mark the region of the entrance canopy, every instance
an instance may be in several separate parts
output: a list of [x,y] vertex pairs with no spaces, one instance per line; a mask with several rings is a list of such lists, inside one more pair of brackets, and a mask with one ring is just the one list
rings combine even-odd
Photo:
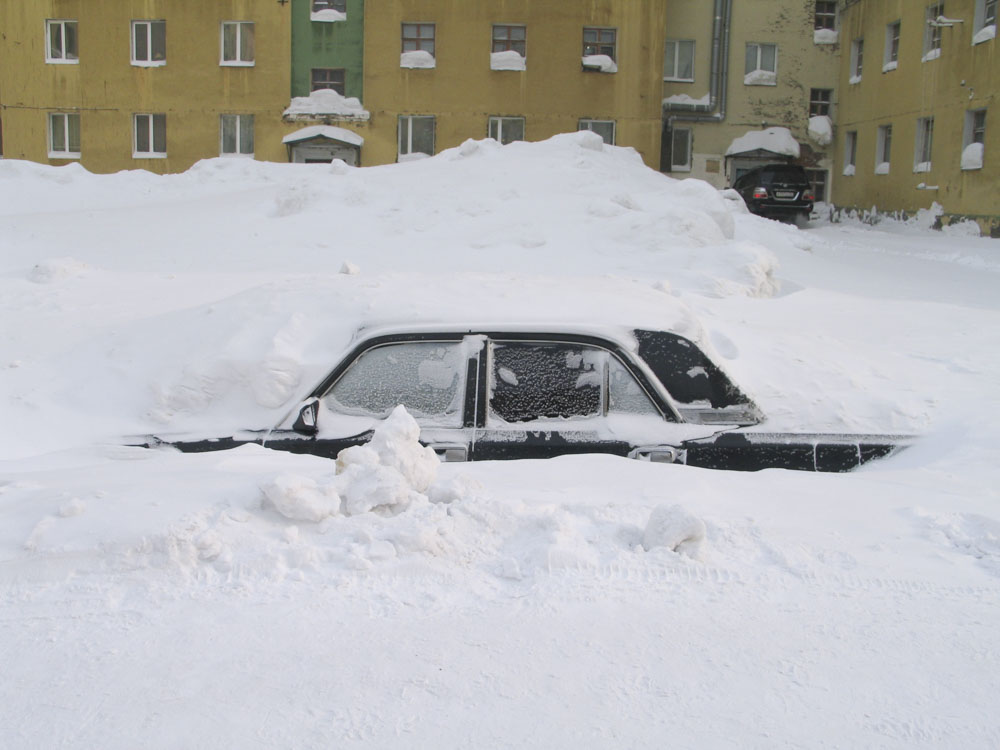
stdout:
[[294,163],[330,162],[334,159],[340,159],[352,166],[360,166],[360,151],[365,139],[355,132],[335,126],[327,125],[316,125],[302,128],[285,136],[282,140],[289,150],[289,160]]

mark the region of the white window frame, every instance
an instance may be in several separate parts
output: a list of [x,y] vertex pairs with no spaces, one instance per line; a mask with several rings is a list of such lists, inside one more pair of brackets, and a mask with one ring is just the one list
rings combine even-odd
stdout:
[[[690,128],[674,128],[671,132],[671,157],[670,172],[690,172],[692,169],[692,160],[693,130]],[[677,151],[676,146],[676,140],[679,134],[686,140],[686,150],[687,158],[685,163],[677,163],[675,159]]]
[[891,163],[892,123],[883,125],[877,127],[875,170],[875,174],[888,174],[890,171]]
[[943,40],[942,27],[936,24],[936,19],[940,16],[944,16],[944,2],[938,0],[925,8],[925,27],[922,62],[927,62],[940,56]]
[[[754,50],[755,58],[754,68],[745,70],[745,74],[744,85],[777,85],[778,43],[747,42],[746,46],[747,58],[752,49]],[[773,60],[773,69],[769,69],[763,66],[763,50],[767,47],[773,47],[774,51]],[[746,82],[746,77],[755,73],[769,73],[770,77],[765,80],[764,79],[751,83]]]
[[853,40],[851,46],[850,68],[851,74],[850,73],[849,83],[854,84],[858,83],[862,80],[864,59],[864,37],[860,37]]
[[843,176],[854,176],[856,169],[856,162],[858,135],[857,130],[845,132],[845,137],[843,167]]
[[[223,21],[220,25],[220,66],[235,67],[255,67],[255,22],[251,21]],[[230,26],[235,26],[236,30],[236,35],[235,48],[236,58],[231,60],[226,59],[225,54],[225,38],[226,28]],[[243,46],[244,27],[249,27],[251,36],[254,37],[253,42],[253,53],[254,59],[248,60],[240,59]]]
[[[432,156],[436,148],[436,117],[433,115],[398,115],[397,161],[416,153],[420,153]],[[431,151],[430,155],[425,152],[413,150],[413,123],[417,120],[430,120],[432,124],[432,131],[431,136],[432,140]],[[404,122],[406,123],[405,128],[406,141],[404,145]]]
[[[48,116],[48,127],[47,131],[48,141],[48,157],[55,159],[78,159],[82,156],[78,145],[78,150],[74,151],[70,149],[70,118],[75,118],[77,130],[80,130],[80,113],[58,112],[51,112]],[[55,129],[53,122],[60,118],[63,123],[63,150],[56,149],[53,142]]]
[[[139,67],[160,67],[166,65],[166,21],[161,19],[144,19],[140,20],[131,20],[130,29],[131,65]],[[164,28],[164,57],[161,61],[152,59],[153,51],[153,36],[152,32],[154,24],[163,24]],[[146,26],[145,30],[147,50],[150,59],[144,60],[137,59],[135,39],[138,26]]]
[[[254,148],[243,152],[242,125],[248,118],[250,125],[250,136],[251,146],[255,146],[255,123],[253,114],[221,114],[220,119],[220,128],[219,135],[220,139],[219,152],[221,157],[229,157],[254,158]],[[225,131],[227,122],[231,122],[234,128],[235,142],[235,151],[225,151]]]
[[[663,77],[663,81],[684,82],[694,82],[695,78],[695,40],[681,39],[667,39],[665,47]],[[677,73],[681,68],[681,51],[683,45],[690,50],[690,69],[691,73],[690,77],[682,77]],[[669,75],[667,71],[667,63],[669,59],[673,67],[673,75]],[[669,53],[670,45],[673,45],[673,55]]]
[[883,60],[883,66],[882,71],[887,72],[897,69],[901,35],[901,20],[897,20],[886,25],[885,30],[885,34]]
[[[77,19],[46,19],[45,24],[45,46],[46,62],[52,64],[79,64],[79,28]],[[76,31],[75,40],[77,49],[74,57],[67,57],[66,42],[66,24],[71,24],[76,27]],[[51,32],[52,28],[57,26],[60,28],[61,50],[61,57],[54,57],[51,42]]]
[[[578,131],[588,130],[593,132],[597,132],[608,145],[615,145],[616,141],[616,120],[600,120],[584,118],[578,121]],[[611,137],[610,143],[599,130],[593,126],[606,126],[610,125]]]
[[[515,122],[519,122],[521,127],[522,138],[513,140],[526,140],[526,119],[522,116],[489,116],[488,121],[488,136],[500,143],[504,143],[503,136],[505,123],[509,124]],[[514,142],[509,140],[507,143]]]
[[[166,115],[163,113],[137,113],[133,115],[133,158],[138,159],[154,159],[167,157],[166,144]],[[164,151],[155,151],[155,124],[157,116],[162,116],[163,120],[164,134]],[[138,151],[138,135],[141,127],[145,128],[147,132],[150,151]],[[147,118],[149,119],[140,127],[140,118]]]
[[[1000,9],[998,9],[998,0],[976,0],[974,18],[973,37],[984,28],[988,26],[997,26],[1000,21]],[[988,12],[992,14],[992,18],[988,17]],[[983,39],[979,41],[986,41],[989,39]]]
[[925,117],[917,120],[914,156],[914,173],[932,171],[934,117]]

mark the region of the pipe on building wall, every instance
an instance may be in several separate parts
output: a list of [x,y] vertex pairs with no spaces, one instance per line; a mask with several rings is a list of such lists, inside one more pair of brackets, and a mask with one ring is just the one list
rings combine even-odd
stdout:
[[729,41],[732,13],[732,0],[715,0],[713,12],[713,35],[710,78],[709,105],[663,104],[664,110],[671,113],[667,119],[667,127],[672,129],[674,121],[695,122],[720,122],[725,121],[728,91],[728,78],[730,45]]

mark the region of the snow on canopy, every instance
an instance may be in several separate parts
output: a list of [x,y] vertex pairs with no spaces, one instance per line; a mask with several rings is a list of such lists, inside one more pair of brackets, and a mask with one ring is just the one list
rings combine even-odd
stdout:
[[726,150],[726,156],[730,156],[758,150],[764,150],[798,159],[800,152],[799,144],[788,129],[783,127],[772,127],[758,131],[749,131],[744,135],[735,139]]
[[311,115],[321,116],[328,115],[336,115],[365,120],[369,119],[370,114],[355,97],[346,97],[331,89],[319,89],[304,97],[293,97],[290,106],[283,112],[283,116],[293,118]]
[[317,125],[305,127],[283,137],[282,143],[295,143],[319,137],[323,137],[357,146],[363,146],[364,138],[355,132],[339,127],[327,125]]

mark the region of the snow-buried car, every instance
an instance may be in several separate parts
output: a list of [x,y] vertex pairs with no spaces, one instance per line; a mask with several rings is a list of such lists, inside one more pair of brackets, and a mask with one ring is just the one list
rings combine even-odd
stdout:
[[692,340],[667,331],[637,330],[618,335],[560,329],[454,330],[439,327],[419,330],[384,329],[364,335],[334,369],[273,429],[208,440],[151,439],[147,445],[168,444],[192,452],[226,449],[251,441],[275,449],[335,458],[344,448],[368,442],[375,426],[401,403],[421,426],[420,439],[448,461],[542,458],[584,453],[607,453],[645,460],[733,470],[776,468],[817,471],[848,471],[907,445],[908,436],[766,432],[760,410]]

